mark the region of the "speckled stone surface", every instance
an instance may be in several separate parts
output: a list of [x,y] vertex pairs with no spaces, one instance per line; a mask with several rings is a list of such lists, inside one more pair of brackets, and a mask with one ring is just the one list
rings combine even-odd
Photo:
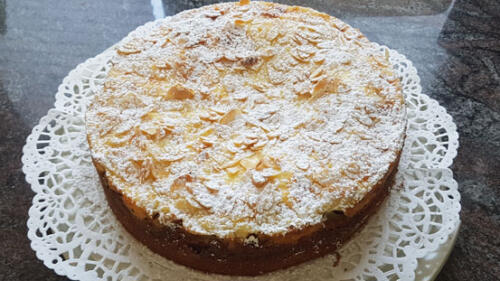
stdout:
[[[454,118],[460,134],[460,147],[453,169],[462,197],[461,227],[455,247],[437,280],[476,280],[481,281],[500,280],[500,159],[500,1],[496,0],[309,0],[287,2],[311,7],[338,17],[361,30],[371,40],[397,50],[413,61],[422,80],[423,91],[440,102]],[[33,194],[21,170],[22,147],[31,130],[52,106],[56,89],[68,72],[86,59],[96,55],[123,37],[137,26],[154,19],[150,1],[117,0],[110,1],[60,0],[0,0],[0,249],[0,280],[66,280],[45,267],[36,257],[28,244],[26,223]],[[163,10],[166,15],[217,1],[190,0],[170,1],[163,0]]]

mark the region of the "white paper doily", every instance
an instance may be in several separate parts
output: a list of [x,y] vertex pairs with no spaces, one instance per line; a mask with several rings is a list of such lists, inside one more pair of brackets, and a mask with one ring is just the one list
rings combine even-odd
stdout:
[[[123,229],[110,210],[91,161],[86,140],[83,117],[86,105],[105,77],[113,47],[81,64],[64,79],[57,92],[55,105],[33,130],[23,150],[23,171],[34,192],[33,205],[29,210],[28,237],[38,258],[57,273],[78,280],[259,280],[413,280],[423,274],[421,270],[416,274],[417,265],[427,262],[457,229],[459,224],[460,198],[450,167],[457,152],[458,136],[453,120],[436,101],[421,93],[420,80],[411,62],[395,51],[389,49],[391,61],[402,80],[408,113],[407,135],[397,177],[398,187],[394,188],[389,198],[361,232],[340,250],[341,261],[335,267],[336,255],[331,255],[288,269],[255,278],[209,275],[178,265],[155,254],[138,242]],[[146,28],[153,23],[149,23],[139,28]]]

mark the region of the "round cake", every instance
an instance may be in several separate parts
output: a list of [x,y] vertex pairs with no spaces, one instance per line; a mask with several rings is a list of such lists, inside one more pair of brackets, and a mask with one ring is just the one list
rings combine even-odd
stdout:
[[96,94],[86,113],[87,137],[93,160],[110,206],[118,219],[131,234],[155,252],[178,263],[207,272],[236,275],[256,275],[291,266],[335,251],[357,231],[387,196],[399,159],[405,135],[406,113],[400,82],[389,61],[389,54],[379,49],[357,30],[335,18],[308,8],[261,2],[217,4],[183,12],[139,28],[118,44],[103,86]]

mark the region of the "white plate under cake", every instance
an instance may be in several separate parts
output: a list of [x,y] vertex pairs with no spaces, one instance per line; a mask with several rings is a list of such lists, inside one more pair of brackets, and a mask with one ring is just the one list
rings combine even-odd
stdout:
[[388,54],[380,51],[357,30],[333,17],[307,8],[261,2],[217,4],[187,11],[158,21],[149,29],[139,28],[119,44],[104,85],[87,109],[86,120],[88,142],[109,203],[116,216],[131,234],[155,252],[178,263],[209,272],[238,275],[256,275],[294,265],[335,251],[357,231],[386,197],[402,150],[406,122],[405,107],[399,80],[389,62]]

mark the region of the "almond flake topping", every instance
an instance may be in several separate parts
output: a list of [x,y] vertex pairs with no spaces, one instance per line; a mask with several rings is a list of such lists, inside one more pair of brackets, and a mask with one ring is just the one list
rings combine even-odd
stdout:
[[395,161],[402,147],[405,127],[405,107],[398,79],[389,61],[389,55],[375,47],[359,32],[338,20],[310,9],[243,0],[238,3],[217,4],[183,12],[138,29],[119,44],[103,87],[96,94],[86,113],[87,132],[93,159],[107,169],[108,180],[149,215],[158,214],[158,221],[167,225],[173,221],[182,221],[183,227],[194,233],[246,239],[248,243],[258,243],[251,234],[263,233],[271,235],[287,232],[291,224],[297,228],[322,222],[324,212],[343,211],[356,205],[386,173],[390,164]]

